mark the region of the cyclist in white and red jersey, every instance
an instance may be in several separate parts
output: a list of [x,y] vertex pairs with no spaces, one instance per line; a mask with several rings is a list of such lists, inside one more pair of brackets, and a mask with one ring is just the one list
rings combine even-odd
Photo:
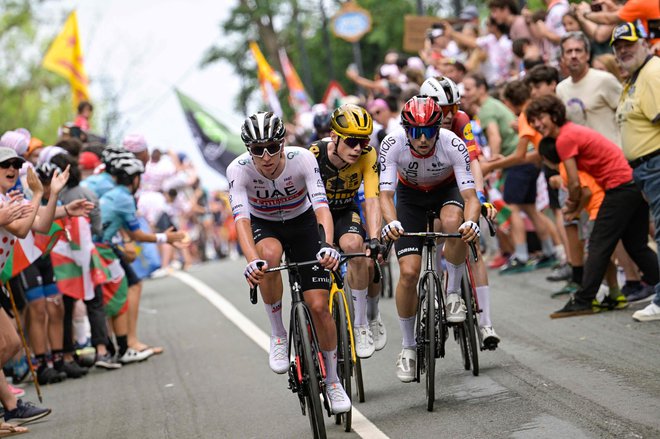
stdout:
[[[282,320],[282,279],[279,273],[264,273],[269,266],[278,266],[285,248],[291,261],[296,262],[318,259],[319,264],[299,268],[304,299],[310,309],[327,370],[325,380],[331,409],[334,414],[350,411],[351,403],[337,376],[337,343],[336,328],[328,307],[330,279],[326,269],[337,269],[340,254],[333,248],[333,220],[329,209],[323,182],[314,155],[306,149],[297,147],[284,147],[285,127],[280,118],[270,112],[259,112],[247,118],[243,123],[241,137],[249,151],[235,159],[227,168],[231,204],[240,246],[248,262],[244,274],[250,286],[260,285],[261,293],[271,325],[269,364],[273,371],[280,374],[287,373],[289,366],[287,333]],[[325,243],[320,240],[317,223],[323,225],[325,232]]]
[[[465,143],[449,130],[439,128],[443,118],[441,106],[433,99],[428,97],[414,97],[404,105],[401,116],[402,127],[383,139],[380,150],[380,199],[382,213],[387,224],[383,229],[382,235],[397,241],[395,247],[400,267],[400,277],[396,291],[397,309],[403,334],[403,349],[397,360],[397,377],[404,382],[412,382],[416,372],[416,346],[414,330],[417,303],[416,288],[421,266],[422,238],[400,237],[403,231],[424,231],[426,224],[426,212],[430,210],[438,212],[443,231],[450,233],[460,232],[467,243],[478,238],[480,232],[478,223],[480,212],[480,204],[475,191],[474,178],[470,170],[470,157]],[[452,323],[459,323],[465,320],[466,308],[460,296],[460,285],[465,268],[466,246],[458,240],[447,240],[444,251],[447,264],[448,278],[446,308],[447,320]],[[396,208],[394,202],[395,189],[397,197]]]
[[[478,158],[481,154],[480,148],[474,138],[469,116],[465,112],[458,110],[460,95],[458,88],[452,80],[446,77],[426,79],[420,88],[420,95],[433,97],[442,109],[443,115],[442,127],[450,130],[464,141],[470,154],[471,170],[474,177],[477,194],[480,202],[486,209],[488,218],[493,221],[498,211],[491,203],[487,202],[484,192],[483,176]],[[477,299],[481,309],[479,316],[479,323],[482,341],[485,347],[489,349],[495,349],[501,340],[493,329],[490,317],[490,295],[487,272],[483,258],[478,258],[478,261],[472,263],[476,288]]]

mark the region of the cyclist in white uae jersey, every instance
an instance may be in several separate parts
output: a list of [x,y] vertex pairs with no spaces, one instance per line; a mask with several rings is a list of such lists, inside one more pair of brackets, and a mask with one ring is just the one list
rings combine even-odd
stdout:
[[[335,414],[350,411],[351,403],[337,376],[337,343],[336,328],[328,307],[330,279],[328,273],[320,268],[337,269],[339,254],[332,246],[334,233],[332,216],[328,207],[324,186],[314,155],[306,149],[294,147],[283,148],[285,128],[280,118],[270,112],[259,112],[244,120],[241,136],[249,151],[236,159],[227,167],[227,177],[230,183],[230,201],[235,218],[239,243],[248,262],[244,274],[250,286],[259,285],[271,326],[269,365],[275,373],[285,373],[289,370],[288,341],[282,318],[282,279],[279,273],[264,273],[268,266],[278,266],[285,248],[290,261],[297,262],[318,259],[319,265],[300,267],[301,284],[305,301],[310,309],[324,360],[326,373],[325,382],[331,410]],[[317,224],[322,224],[325,231],[325,243],[319,236]]]
[[[400,268],[400,276],[396,291],[396,302],[403,338],[403,349],[397,360],[397,377],[404,382],[412,382],[416,372],[416,355],[414,330],[417,301],[415,289],[419,277],[421,264],[422,238],[400,237],[403,231],[424,231],[426,224],[426,211],[438,212],[443,231],[449,233],[461,232],[466,243],[475,240],[479,235],[478,221],[480,213],[480,204],[476,194],[474,179],[470,170],[470,157],[465,143],[449,130],[441,129],[442,110],[436,101],[427,97],[414,97],[405,104],[401,117],[403,126],[383,139],[380,150],[380,194],[381,210],[387,224],[383,229],[382,235],[397,241],[395,246]],[[448,240],[444,245],[448,276],[446,309],[448,322],[459,323],[465,320],[466,307],[459,295],[466,254],[466,246],[458,240]],[[393,205],[395,190],[397,195],[397,206]]]

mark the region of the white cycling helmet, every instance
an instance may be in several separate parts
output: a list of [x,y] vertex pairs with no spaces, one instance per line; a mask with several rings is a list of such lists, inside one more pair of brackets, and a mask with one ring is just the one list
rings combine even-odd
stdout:
[[116,176],[125,175],[130,177],[136,175],[142,174],[145,170],[143,163],[138,159],[134,157],[121,157],[117,158],[110,163],[110,173]]
[[421,86],[419,94],[435,98],[438,103],[442,106],[456,104],[460,102],[460,94],[457,85],[450,79],[446,77],[440,77],[436,78],[430,78],[425,80]]

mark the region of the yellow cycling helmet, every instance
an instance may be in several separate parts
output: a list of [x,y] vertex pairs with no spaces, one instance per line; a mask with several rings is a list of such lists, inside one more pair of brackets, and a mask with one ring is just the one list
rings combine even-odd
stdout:
[[346,137],[367,138],[372,134],[373,128],[373,123],[371,115],[363,108],[354,104],[345,104],[334,110],[331,119],[331,129],[341,136]]

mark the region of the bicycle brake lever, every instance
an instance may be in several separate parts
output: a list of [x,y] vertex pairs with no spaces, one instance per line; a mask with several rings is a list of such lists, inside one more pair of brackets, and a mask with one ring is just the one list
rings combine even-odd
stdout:
[[469,242],[469,246],[471,250],[474,260],[475,264],[478,260],[478,253],[475,242]]

